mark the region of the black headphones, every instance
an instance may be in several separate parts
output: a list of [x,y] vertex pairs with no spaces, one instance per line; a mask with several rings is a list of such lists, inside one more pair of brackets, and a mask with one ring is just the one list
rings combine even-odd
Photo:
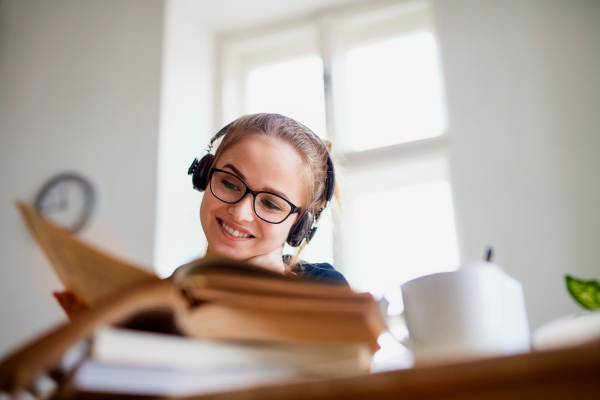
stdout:
[[[315,234],[317,229],[316,222],[323,210],[327,207],[333,196],[335,185],[335,176],[333,163],[327,147],[317,135],[305,126],[299,123],[303,127],[317,138],[327,152],[327,175],[325,184],[326,188],[326,204],[314,216],[307,209],[292,227],[286,241],[291,247],[297,247],[301,245],[305,239],[308,244]],[[188,175],[192,175],[193,188],[201,192],[205,191],[208,185],[208,179],[214,155],[210,153],[215,142],[220,138],[225,135],[231,123],[219,131],[211,140],[207,148],[207,154],[203,156],[199,161],[196,157],[188,170]]]

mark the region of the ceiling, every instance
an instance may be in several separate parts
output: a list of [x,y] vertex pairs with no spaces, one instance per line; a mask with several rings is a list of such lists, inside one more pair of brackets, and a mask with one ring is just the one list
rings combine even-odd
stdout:
[[341,5],[362,2],[365,0],[191,0],[190,4],[196,9],[200,17],[207,27],[217,32],[231,31],[306,15],[316,11]]

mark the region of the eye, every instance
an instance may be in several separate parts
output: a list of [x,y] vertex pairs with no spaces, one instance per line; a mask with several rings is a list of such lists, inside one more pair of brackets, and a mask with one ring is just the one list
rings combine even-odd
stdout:
[[267,199],[261,199],[261,203],[267,210],[275,212],[278,212],[282,210],[280,206],[274,202]]
[[225,179],[224,178],[221,182],[223,186],[226,190],[233,191],[239,191],[239,187],[236,184],[229,180]]

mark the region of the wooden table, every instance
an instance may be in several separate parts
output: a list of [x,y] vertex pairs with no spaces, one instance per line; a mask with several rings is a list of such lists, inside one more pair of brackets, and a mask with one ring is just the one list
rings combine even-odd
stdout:
[[[550,400],[557,399],[600,400],[600,342],[590,346],[496,358],[434,367],[408,369],[347,378],[257,388],[186,398],[202,400],[269,400],[280,399],[293,400],[374,399],[429,400],[439,399],[450,400]],[[78,393],[66,397],[88,399],[114,399],[122,397]]]

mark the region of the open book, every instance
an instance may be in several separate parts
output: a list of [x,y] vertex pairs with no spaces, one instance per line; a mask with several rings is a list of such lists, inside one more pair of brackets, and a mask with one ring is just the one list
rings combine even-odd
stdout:
[[89,305],[90,309],[75,317],[71,323],[58,328],[8,357],[0,365],[0,389],[12,392],[23,385],[41,369],[49,368],[57,362],[65,351],[83,337],[90,336],[102,323],[117,323],[143,311],[162,309],[171,312],[173,327],[187,337],[206,340],[265,345],[270,344],[311,346],[328,345],[364,346],[371,354],[378,349],[377,338],[385,326],[377,304],[369,294],[355,293],[348,287],[307,281],[294,276],[282,275],[243,263],[222,259],[199,260],[180,267],[170,279],[162,280],[155,275],[135,265],[121,261],[94,248],[47,221],[33,208],[21,202],[18,206],[27,224],[67,289],[73,292],[77,299]]

